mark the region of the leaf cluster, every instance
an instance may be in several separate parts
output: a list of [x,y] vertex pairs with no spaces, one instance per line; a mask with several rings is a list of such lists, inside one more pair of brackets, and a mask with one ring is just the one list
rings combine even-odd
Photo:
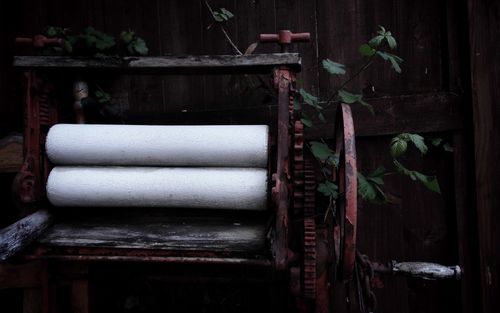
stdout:
[[136,35],[136,33],[130,30],[126,31],[122,31],[120,35],[120,37],[127,50],[130,54],[131,55],[146,55],[150,52],[144,40]]
[[408,143],[412,143],[422,154],[426,154],[428,150],[428,147],[424,139],[421,135],[408,133],[402,133],[392,138],[390,148],[390,152],[393,158],[394,158],[393,162],[395,166],[399,173],[403,174],[409,177],[414,181],[418,180],[421,183],[428,189],[432,191],[437,193],[441,193],[441,191],[436,176],[429,176],[414,170],[407,169],[398,159],[401,156],[407,151],[408,147]]
[[225,22],[234,17],[234,14],[225,8],[219,8],[221,9],[213,10],[212,14],[215,21],[219,23],[221,23]]
[[379,166],[379,167],[366,176],[359,172],[358,173],[358,195],[365,200],[375,202],[384,202],[387,200],[384,192],[382,188],[384,184],[383,177],[386,173],[384,166]]
[[[302,109],[306,106],[314,111],[321,122],[326,122],[324,111],[331,103],[359,104],[363,105],[374,115],[374,108],[364,99],[362,94],[346,90],[346,85],[370,66],[377,59],[389,62],[393,70],[398,73],[402,71],[401,66],[403,59],[389,51],[397,48],[396,40],[390,31],[386,30],[383,26],[379,26],[375,36],[359,47],[359,54],[367,60],[355,73],[351,75],[335,89],[327,101],[320,101],[318,97],[301,88],[297,96],[294,100],[294,109],[299,115],[301,120],[306,127],[315,127],[312,118]],[[390,153],[393,158],[393,163],[397,172],[407,176],[411,179],[421,182],[429,190],[440,193],[439,185],[435,176],[428,176],[417,171],[408,169],[397,159],[407,152],[408,145],[412,144],[423,154],[427,153],[428,148],[423,137],[417,134],[403,133],[396,136],[391,140]],[[335,199],[338,195],[338,187],[325,174],[329,174],[333,168],[338,167],[338,157],[332,149],[323,141],[313,141],[308,144],[312,153],[322,166],[322,171],[326,180],[318,186],[318,192]],[[381,166],[368,174],[358,173],[358,194],[365,200],[376,202],[383,202],[387,201],[383,188],[385,175],[391,175]],[[343,76],[347,74],[345,65],[326,58],[321,63],[324,70],[331,75],[338,76]],[[433,139],[432,145],[441,146],[445,149],[451,149],[448,145],[445,147],[443,142],[438,139]]]
[[134,31],[122,31],[118,40],[113,36],[90,27],[85,28],[82,33],[73,34],[70,29],[53,26],[49,26],[46,31],[47,37],[58,37],[63,39],[63,43],[62,47],[57,47],[53,48],[56,53],[74,55],[108,56],[121,55],[147,55],[149,51],[144,40],[136,35]]

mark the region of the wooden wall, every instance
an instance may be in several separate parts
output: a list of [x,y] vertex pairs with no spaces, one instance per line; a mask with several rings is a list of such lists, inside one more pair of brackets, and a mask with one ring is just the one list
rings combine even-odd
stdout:
[[[300,78],[301,86],[324,97],[341,81],[321,70],[321,59],[328,58],[344,64],[350,72],[358,68],[358,46],[373,36],[377,25],[383,25],[392,31],[399,43],[397,52],[404,60],[402,75],[395,73],[388,64],[378,63],[347,86],[351,91],[362,90],[376,109],[375,116],[354,104],[359,166],[363,172],[382,164],[391,169],[388,153],[390,136],[399,132],[418,132],[428,136],[441,135],[454,145],[454,154],[433,148],[423,159],[415,150],[403,159],[407,165],[429,174],[437,174],[442,188],[442,195],[433,194],[405,178],[391,176],[385,184],[392,203],[383,205],[359,204],[359,246],[361,251],[380,261],[399,260],[403,261],[418,260],[462,265],[467,273],[462,282],[421,282],[398,278],[385,281],[385,288],[376,291],[381,312],[475,312],[479,305],[479,263],[476,236],[478,227],[473,202],[475,198],[470,135],[472,130],[467,7],[465,1],[440,0],[402,1],[374,0],[370,1],[356,0],[210,0],[214,8],[224,7],[235,13],[235,18],[227,23],[227,29],[241,51],[257,40],[258,33],[273,32],[282,29],[311,32],[312,42],[296,47],[303,57],[303,71]],[[117,35],[124,29],[133,29],[148,42],[151,55],[183,54],[233,54],[217,27],[208,27],[213,21],[201,0],[100,1],[96,0],[20,0],[0,2],[0,121],[6,130],[21,130],[22,78],[10,66],[13,54],[26,52],[13,47],[14,36],[29,36],[42,31],[48,25],[65,26],[80,32],[87,25]],[[130,120],[140,121],[151,118],[158,123],[175,120],[182,124],[200,115],[221,117],[224,122],[265,120],[269,112],[264,96],[244,94],[240,81],[228,76],[195,78],[182,77],[99,78],[100,83],[111,92]],[[488,131],[498,130],[493,124],[495,112],[482,111],[492,99],[475,96],[475,102],[476,142],[482,138],[480,124],[486,119],[490,122]],[[484,149],[476,149],[476,159],[484,166],[494,161],[494,154],[484,150],[494,144],[494,137],[490,137]],[[473,59],[475,87],[489,78],[481,71],[489,66]],[[487,206],[498,201],[489,189],[480,219],[486,220],[492,211]],[[324,125],[308,134],[309,138],[332,136],[332,128]],[[494,256],[491,245],[482,250],[482,270]],[[476,178],[476,183],[490,183],[494,176],[485,169]],[[278,51],[275,45],[260,45],[255,53]],[[337,294],[339,311],[343,311],[343,297],[341,289]],[[481,39],[480,34],[471,29],[471,37]],[[475,13],[474,1],[470,1],[471,11]],[[498,48],[490,59],[498,58]],[[482,49],[482,40],[474,41]]]

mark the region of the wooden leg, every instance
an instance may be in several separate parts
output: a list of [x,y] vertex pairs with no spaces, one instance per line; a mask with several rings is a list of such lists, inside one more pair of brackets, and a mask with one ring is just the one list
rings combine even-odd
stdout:
[[23,313],[42,313],[42,293],[40,289],[38,288],[36,289],[30,288],[28,289],[24,289],[23,294]]
[[41,313],[55,313],[56,309],[55,302],[55,297],[56,295],[54,286],[50,279],[49,270],[49,264],[45,263],[41,271],[41,286],[40,290],[41,296]]
[[73,313],[90,313],[89,306],[89,284],[88,280],[74,280],[71,284],[71,304]]
[[72,277],[71,282],[71,309],[72,313],[90,313],[89,283],[88,278],[88,265],[84,263],[72,263],[69,268]]

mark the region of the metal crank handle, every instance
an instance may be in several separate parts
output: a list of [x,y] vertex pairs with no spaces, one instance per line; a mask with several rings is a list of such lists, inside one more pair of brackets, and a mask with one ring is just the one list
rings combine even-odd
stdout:
[[457,280],[461,279],[463,272],[460,266],[457,265],[453,266],[446,266],[434,263],[424,262],[400,262],[392,261],[392,274],[397,275],[401,275],[428,280],[438,280],[453,279]]

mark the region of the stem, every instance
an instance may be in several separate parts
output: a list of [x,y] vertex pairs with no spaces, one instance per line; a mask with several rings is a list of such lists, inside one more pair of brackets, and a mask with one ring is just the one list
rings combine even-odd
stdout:
[[[229,35],[223,26],[222,23],[216,21],[216,22],[219,26],[227,41],[232,47],[238,55],[243,55],[243,54],[237,47],[231,39]],[[207,0],[204,0],[204,2],[207,8],[213,17],[214,16],[214,12],[211,7]]]
[[373,64],[373,60],[375,56],[377,51],[367,60],[367,61],[362,67],[339,86],[329,98],[326,103],[326,105],[328,105],[338,93],[338,91],[342,89],[349,83],[357,77],[370,66]]

